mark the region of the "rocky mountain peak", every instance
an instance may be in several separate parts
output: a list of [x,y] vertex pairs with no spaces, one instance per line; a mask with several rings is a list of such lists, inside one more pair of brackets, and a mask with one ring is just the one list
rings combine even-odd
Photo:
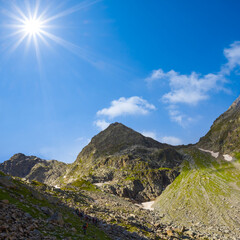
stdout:
[[163,190],[163,189],[175,179],[179,172],[179,166],[183,160],[182,155],[169,145],[160,143],[153,139],[145,136],[122,124],[117,122],[112,124],[107,128],[92,138],[91,142],[80,152],[76,160],[70,168],[65,177],[65,181],[70,183],[74,180],[83,179],[95,184],[101,184],[108,183],[103,189],[108,192],[112,193],[116,195],[132,199],[139,202],[146,201],[156,198]]
[[8,160],[13,161],[36,161],[40,162],[39,161],[41,162],[42,160],[39,158],[35,156],[27,156],[22,153],[18,153],[16,154],[15,154]]
[[22,153],[16,153],[18,154],[14,154],[10,159],[11,160],[20,159],[24,159],[26,156]]
[[240,141],[239,137],[240,129],[240,95],[232,104],[228,109],[228,110],[221,115],[216,119],[211,127],[210,131],[203,137],[202,137],[197,145],[202,148],[203,148],[214,151],[219,151],[221,152],[230,154],[234,152],[240,152]]
[[117,122],[115,122],[103,131],[98,134],[92,138],[91,142],[83,149],[82,153],[85,154],[88,152],[92,152],[94,149],[94,152],[111,154],[121,151],[132,146],[143,146],[149,148],[164,148],[169,145],[160,143],[153,139],[148,137],[146,137],[130,128],[129,128],[122,124]]
[[42,159],[35,156],[27,156],[21,153],[16,153],[18,154],[13,155],[10,159],[2,163],[0,163],[0,171],[10,175],[28,179],[32,180],[36,180],[52,185],[54,184],[58,177],[64,173],[67,167],[67,164],[53,160],[47,161]]
[[238,109],[240,106],[240,95],[232,104],[229,108],[229,109],[233,109],[237,107]]
[[6,173],[15,176],[24,177],[29,174],[31,170],[36,164],[41,163],[45,160],[40,159],[35,156],[25,156],[25,155],[21,153],[16,153],[18,154],[13,155],[9,160],[4,162],[5,163],[0,164],[0,170],[1,170]]

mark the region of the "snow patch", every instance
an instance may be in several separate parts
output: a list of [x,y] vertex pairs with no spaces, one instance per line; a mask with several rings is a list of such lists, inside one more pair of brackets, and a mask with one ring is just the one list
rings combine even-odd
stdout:
[[155,209],[151,207],[153,206],[152,205],[154,204],[154,201],[149,201],[151,202],[144,202],[140,204],[135,204],[138,206],[144,209],[151,210],[152,211]]
[[208,150],[204,150],[206,149],[199,148],[200,151],[201,149],[201,151],[210,153],[214,158],[217,158],[219,156],[219,152],[215,152]]
[[233,157],[227,154],[225,154],[223,155],[224,159],[224,160],[228,161],[232,161],[233,159]]
[[[215,152],[208,150],[204,150],[206,149],[199,148],[199,150],[206,152],[211,153],[212,156],[216,158],[219,156],[219,152]],[[233,157],[227,154],[224,154],[223,157],[225,161],[232,161],[233,159]]]
[[93,184],[99,187],[103,186],[104,185],[110,184],[112,182],[107,181],[109,182],[97,183],[95,183]]

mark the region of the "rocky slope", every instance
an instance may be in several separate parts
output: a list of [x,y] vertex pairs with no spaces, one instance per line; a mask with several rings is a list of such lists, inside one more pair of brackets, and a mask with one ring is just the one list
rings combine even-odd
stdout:
[[[92,240],[90,239],[106,240],[111,239],[118,240],[122,239],[127,240],[135,240],[186,239],[205,239],[203,235],[197,232],[194,232],[182,226],[175,226],[162,224],[159,217],[155,213],[140,208],[134,204],[119,197],[99,191],[89,191],[81,190],[76,187],[61,189],[54,188],[36,181],[25,181],[22,179],[4,176],[0,173],[0,239],[7,239],[7,237],[13,239],[47,239],[51,240],[55,239],[68,240],[81,239]],[[86,236],[83,233],[82,226],[87,221],[89,225]],[[83,214],[79,217],[76,213],[76,208]],[[98,220],[93,222],[93,219]]]
[[216,239],[239,239],[240,217],[240,142],[239,135],[240,131],[240,96],[230,107],[227,111],[220,116],[213,124],[209,132],[194,146],[183,147],[181,151],[185,154],[184,161],[182,162],[179,176],[174,180],[156,200],[153,206],[156,211],[163,217],[162,221],[167,223],[173,221],[176,223],[201,229],[210,236],[214,235]]
[[68,166],[67,164],[55,160],[51,160],[47,161],[39,158],[35,156],[25,156],[24,154],[18,153],[20,154],[16,154],[8,160],[0,164],[0,171],[10,175],[28,179],[31,180],[36,180],[40,182],[48,184],[53,186],[57,184],[58,182],[59,177],[64,174]]
[[215,152],[219,152],[229,154],[233,156],[236,152],[240,152],[240,96],[234,102],[225,113],[224,113],[215,120],[210,130],[205,136],[201,138],[197,146],[201,148],[211,150]]
[[107,129],[96,135],[86,147],[81,151],[76,160],[69,169],[66,175],[61,179],[62,183],[73,183],[80,180],[85,180],[98,185],[105,191],[140,202],[151,200],[156,198],[176,177],[179,173],[178,168],[182,161],[182,155],[171,146],[166,144],[162,144],[150,138],[146,137],[119,123],[115,123],[110,125]]
[[62,199],[57,197],[57,195],[52,194],[51,188],[37,181],[27,182],[21,179],[17,178],[14,179],[9,176],[4,176],[0,171],[0,240],[13,239],[13,240],[36,239],[43,239],[54,240],[58,239],[65,240],[89,239],[111,240],[106,233],[97,226],[89,222],[89,226],[86,237],[83,233],[82,226],[85,221],[76,215],[74,209],[63,202]]
[[160,215],[163,216],[162,221],[167,223],[172,221],[178,224],[183,224],[186,226],[201,229],[210,236],[214,235],[215,239],[240,239],[240,232],[239,234],[240,223],[240,161],[236,160],[232,162],[227,162],[220,158],[216,160],[210,153],[206,153],[201,151],[196,148],[192,148],[185,150],[186,156],[186,161],[183,161],[181,173],[172,184],[168,186],[164,192],[158,197],[153,206]]

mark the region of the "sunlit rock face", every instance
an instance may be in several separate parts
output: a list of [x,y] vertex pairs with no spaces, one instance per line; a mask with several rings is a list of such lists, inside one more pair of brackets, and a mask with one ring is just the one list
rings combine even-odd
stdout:
[[198,146],[204,149],[231,155],[235,152],[240,152],[240,97],[238,97],[229,108],[226,112],[219,116],[214,122],[209,132],[203,137],[202,137],[197,145]]
[[95,184],[100,183],[104,184],[97,184],[105,191],[140,202],[154,199],[175,179],[178,174],[178,167],[182,161],[182,155],[169,145],[160,143],[150,138],[144,136],[120,123],[113,123],[108,128],[92,138],[91,142],[83,149],[72,166],[65,177],[65,181],[70,183],[82,178]]

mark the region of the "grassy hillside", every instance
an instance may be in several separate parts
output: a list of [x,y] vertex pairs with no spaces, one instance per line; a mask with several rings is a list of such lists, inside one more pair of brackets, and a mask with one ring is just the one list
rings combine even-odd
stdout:
[[213,158],[210,154],[202,152],[196,148],[192,148],[186,151],[188,158],[183,163],[181,173],[172,184],[168,186],[162,194],[156,201],[154,205],[155,209],[161,213],[164,221],[172,221],[189,226],[197,226],[201,228],[205,228],[209,233],[213,227],[214,230],[219,229],[219,234],[226,233],[224,234],[230,233],[239,234],[236,229],[240,227],[240,171],[240,165],[239,160],[232,162],[228,162],[218,159]]

